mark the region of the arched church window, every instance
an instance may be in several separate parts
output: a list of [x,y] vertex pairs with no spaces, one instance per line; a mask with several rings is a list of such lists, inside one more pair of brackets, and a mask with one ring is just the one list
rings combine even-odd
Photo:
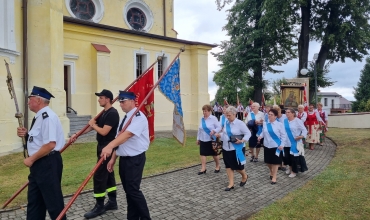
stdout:
[[95,6],[92,0],[71,0],[70,3],[70,8],[77,18],[79,18],[83,20],[91,20],[94,16],[96,11],[95,10]]

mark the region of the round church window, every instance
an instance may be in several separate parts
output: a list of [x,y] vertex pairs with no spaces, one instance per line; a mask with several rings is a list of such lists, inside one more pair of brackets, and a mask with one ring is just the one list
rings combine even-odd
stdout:
[[136,30],[142,30],[146,25],[146,21],[147,21],[145,13],[141,10],[137,8],[130,8],[127,13],[127,20],[132,28]]
[[93,1],[91,0],[70,0],[70,8],[71,10],[77,18],[84,20],[91,20],[94,16],[96,12],[95,5]]

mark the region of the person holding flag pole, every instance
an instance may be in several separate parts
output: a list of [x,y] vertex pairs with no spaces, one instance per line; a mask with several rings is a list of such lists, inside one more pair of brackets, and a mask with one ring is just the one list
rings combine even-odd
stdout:
[[[113,171],[113,166],[118,154],[112,150],[118,146],[121,148],[125,148],[124,145],[127,141],[135,135],[140,135],[142,138],[141,142],[143,146],[135,151],[137,152],[142,151],[146,144],[149,146],[149,131],[147,119],[143,120],[143,115],[140,111],[140,109],[154,92],[154,90],[165,76],[174,63],[178,58],[181,52],[185,51],[185,49],[181,47],[180,51],[166,70],[151,89],[139,106],[135,107],[135,101],[131,100],[133,92],[120,93],[121,107],[125,112],[130,113],[130,118],[124,117],[118,129],[122,131],[117,132],[116,138],[105,147],[103,148],[100,159],[76,192],[74,194],[56,220],[61,220],[68,210],[99,167],[106,158],[108,158],[112,155],[111,161],[108,162],[107,167],[108,171]],[[142,177],[142,173],[141,166],[143,169],[145,162],[145,156],[144,152],[140,154],[135,158],[119,158],[124,162],[120,162],[119,173],[120,173],[121,181],[126,180],[121,184],[129,189],[135,188],[129,195],[126,194],[127,200],[130,200],[127,215],[129,219],[150,219],[149,212],[147,209],[146,201],[144,205],[143,197],[139,196],[134,203],[131,199],[133,195],[139,195],[141,179]],[[137,160],[138,166],[134,170],[130,168],[132,160]],[[133,120],[137,122],[140,121],[140,125],[139,127],[136,122],[126,133],[126,130],[130,125]],[[129,148],[119,150],[122,154],[130,152],[131,147]],[[133,175],[139,178],[139,180],[133,180]],[[138,128],[139,132],[135,129]],[[126,171],[125,173],[121,171]]]

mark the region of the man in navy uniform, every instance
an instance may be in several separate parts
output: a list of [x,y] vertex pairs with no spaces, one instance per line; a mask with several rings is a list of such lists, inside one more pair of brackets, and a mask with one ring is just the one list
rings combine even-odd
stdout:
[[[95,119],[91,119],[89,122],[90,127],[86,129],[83,133],[84,134],[94,130],[98,133],[96,134],[97,146],[97,159],[99,162],[100,158],[101,150],[110,142],[115,139],[116,133],[118,127],[119,119],[119,115],[117,110],[113,107],[112,108],[113,95],[111,91],[104,89],[99,93],[94,94],[99,97],[98,101],[100,106],[104,108],[103,114],[99,118],[97,122]],[[88,219],[96,217],[104,213],[108,210],[117,210],[118,208],[116,200],[116,183],[115,179],[114,172],[110,172],[106,169],[106,165],[104,162],[97,170],[94,174],[93,180],[94,190],[94,196],[96,200],[95,207],[90,211],[83,216]],[[108,193],[108,202],[104,205],[106,190]],[[70,139],[73,143],[76,139],[76,134],[73,134]],[[108,157],[108,162],[110,159]]]
[[63,166],[62,158],[59,152],[65,144],[64,135],[61,123],[58,117],[49,107],[50,98],[55,97],[44,88],[34,86],[28,101],[29,109],[36,114],[32,121],[31,127],[28,133],[26,128],[17,128],[17,135],[20,137],[26,137],[29,157],[24,160],[24,164],[30,168],[28,191],[27,220],[36,220],[45,219],[47,210],[51,219],[56,219],[64,208],[64,202],[61,187],[61,182]]
[[102,150],[101,157],[108,158],[112,155],[112,150],[117,146],[119,146],[117,150],[113,151],[113,155],[107,165],[108,172],[112,172],[117,157],[120,157],[119,164],[119,172],[123,188],[126,194],[127,206],[127,219],[150,219],[149,211],[146,200],[140,189],[143,171],[146,159],[145,152],[148,148],[150,143],[149,136],[148,122],[146,116],[141,111],[135,112],[137,109],[135,106],[135,94],[131,92],[120,91],[119,98],[121,108],[126,114],[120,124],[117,134],[119,134],[123,127],[128,123],[129,119],[133,116],[132,120],[125,131],[119,135]]

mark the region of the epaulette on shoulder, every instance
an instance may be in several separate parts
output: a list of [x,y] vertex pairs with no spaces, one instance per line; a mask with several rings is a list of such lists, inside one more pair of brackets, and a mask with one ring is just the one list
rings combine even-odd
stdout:
[[136,117],[141,115],[139,111],[136,113]]
[[46,113],[48,112],[43,112],[42,115],[43,119],[48,118],[50,116]]

